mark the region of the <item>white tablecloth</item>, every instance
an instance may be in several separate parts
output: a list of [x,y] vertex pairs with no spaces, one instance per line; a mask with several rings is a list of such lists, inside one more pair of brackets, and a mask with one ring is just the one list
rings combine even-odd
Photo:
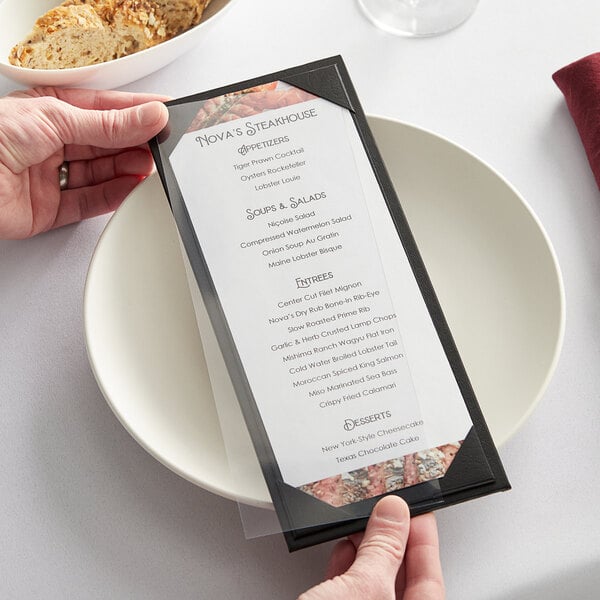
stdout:
[[[131,90],[185,95],[341,52],[367,112],[394,117],[442,134],[477,154],[511,181],[537,213],[556,249],[566,286],[567,324],[563,352],[554,377],[540,405],[521,430],[500,451],[514,489],[510,492],[438,512],[448,598],[466,600],[596,598],[600,581],[600,513],[597,508],[600,404],[600,197],[576,131],[551,74],[565,64],[600,49],[600,4],[596,1],[484,0],[467,24],[446,35],[428,39],[397,38],[379,31],[366,21],[352,0],[285,2],[274,0],[240,0],[195,50],[155,74],[126,87]],[[90,257],[107,218],[103,217],[26,241],[0,241],[0,596],[4,599],[124,598],[128,599],[201,598],[291,598],[320,580],[330,544],[289,555],[280,536],[245,541],[235,504],[189,484],[153,459],[125,432],[104,401],[87,363],[82,322],[82,291]],[[16,88],[11,81],[0,78],[0,95]]]

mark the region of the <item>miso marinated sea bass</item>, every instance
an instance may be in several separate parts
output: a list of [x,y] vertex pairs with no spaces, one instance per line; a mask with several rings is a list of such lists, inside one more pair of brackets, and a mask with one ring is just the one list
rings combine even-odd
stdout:
[[21,42],[12,48],[8,61],[15,66],[38,69],[59,69],[79,67],[110,61],[154,46],[186,31],[200,22],[203,12],[212,0],[65,0],[62,4],[50,10],[37,20],[30,34]]

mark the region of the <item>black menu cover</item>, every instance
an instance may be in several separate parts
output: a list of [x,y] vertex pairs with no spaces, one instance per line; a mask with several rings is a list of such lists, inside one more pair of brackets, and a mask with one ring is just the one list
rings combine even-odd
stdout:
[[222,352],[290,551],[362,530],[377,499],[390,492],[404,497],[414,515],[502,490],[510,486],[414,240],[372,136],[341,57],[333,57],[166,103],[171,117],[168,126],[150,145],[178,228]]

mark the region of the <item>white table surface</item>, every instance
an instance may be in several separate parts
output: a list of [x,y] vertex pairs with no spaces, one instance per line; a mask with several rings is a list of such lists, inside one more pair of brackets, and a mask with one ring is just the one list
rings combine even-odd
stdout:
[[[185,95],[337,53],[343,54],[366,112],[394,117],[442,134],[480,156],[513,183],[537,213],[556,249],[566,286],[567,322],[563,352],[554,377],[534,415],[500,451],[514,490],[438,512],[444,568],[449,599],[597,598],[600,579],[600,513],[596,504],[600,486],[600,196],[563,99],[550,77],[557,68],[600,49],[600,4],[595,0],[483,0],[467,24],[444,36],[427,39],[397,38],[379,31],[365,20],[352,0],[285,2],[278,0],[240,0],[196,50],[153,75],[127,86],[129,90]],[[87,362],[82,321],[82,294],[88,263],[107,216],[24,241],[0,241],[0,597],[4,599],[164,599],[290,598],[319,581],[330,548],[328,544],[289,555],[280,536],[245,541],[236,504],[194,486],[155,461],[127,434],[104,401]],[[15,89],[13,82],[0,78],[0,95]]]

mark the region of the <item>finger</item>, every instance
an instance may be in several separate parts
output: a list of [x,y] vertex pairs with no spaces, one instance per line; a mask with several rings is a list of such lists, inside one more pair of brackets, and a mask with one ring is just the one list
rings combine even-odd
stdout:
[[[100,148],[95,146],[71,144],[64,147],[64,161],[88,160],[108,156],[115,154],[115,148]],[[148,147],[146,143],[122,149],[125,150],[144,149],[148,150]]]
[[404,593],[406,585],[406,565],[404,560],[401,565],[397,574],[395,587],[396,591],[396,598],[400,598],[404,599]]
[[120,109],[132,107],[153,101],[158,101],[163,102],[168,101],[171,97],[163,95],[144,93],[136,93],[119,91],[105,90],[67,89],[62,89],[58,88],[56,92],[57,97],[62,100],[80,108],[97,110]]
[[171,97],[163,95],[144,93],[137,93],[108,90],[97,90],[44,87],[39,87],[28,90],[19,90],[8,95],[15,97],[53,97],[83,109],[103,110],[128,108],[151,101],[167,101]]
[[326,570],[325,579],[331,579],[346,572],[355,560],[356,554],[356,549],[353,543],[349,540],[344,540],[337,543],[333,550]]
[[393,588],[396,576],[404,555],[410,524],[410,516],[408,506],[401,498],[392,495],[385,497],[376,504],[368,523],[361,543],[357,550],[356,560],[347,572],[359,577],[365,577],[371,580],[375,577],[380,581]]
[[364,536],[364,531],[358,533],[349,535],[348,538],[353,544],[357,549],[360,545]]
[[410,534],[407,545],[405,563],[406,567],[404,600],[442,600],[445,596],[443,578],[439,554],[439,542],[436,522],[433,512],[413,518],[411,523]]
[[141,177],[131,176],[123,176],[99,185],[62,191],[60,205],[53,226],[55,228],[107,213],[115,210],[140,181]]
[[[85,110],[73,107],[65,103],[56,104],[49,101],[47,116],[53,123],[61,140],[66,144],[90,145],[105,148],[121,148],[134,146],[144,143],[163,129],[168,120],[168,112],[164,104],[155,101],[119,110]],[[60,114],[55,114],[54,110],[58,110]]]
[[125,175],[140,175],[145,176],[151,173],[153,166],[153,161],[149,151],[141,149],[136,149],[91,160],[73,161],[69,163],[68,189],[97,185]]

